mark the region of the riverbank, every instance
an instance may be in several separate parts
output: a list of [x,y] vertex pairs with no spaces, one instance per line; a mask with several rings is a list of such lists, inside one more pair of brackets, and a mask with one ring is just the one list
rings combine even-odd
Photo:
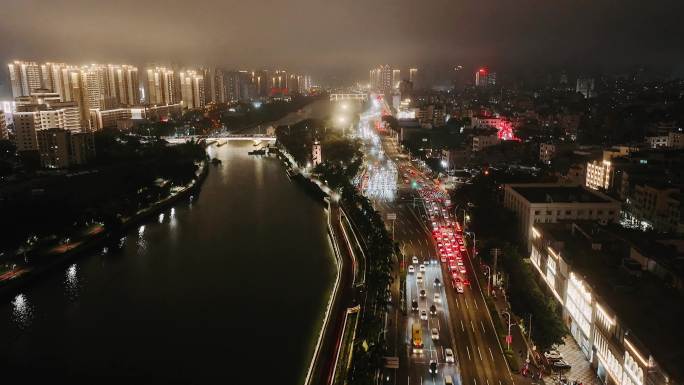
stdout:
[[102,230],[90,234],[76,242],[76,246],[70,247],[56,255],[47,262],[48,255],[35,256],[41,261],[33,265],[13,268],[20,273],[13,275],[7,275],[11,278],[0,281],[0,297],[11,296],[33,283],[42,275],[63,266],[86,253],[97,249],[117,240],[120,235],[180,200],[198,192],[209,171],[209,161],[203,161],[196,176],[189,184],[167,197],[139,211],[131,217],[123,218],[120,226],[116,229],[108,230],[101,226]]
[[[293,159],[285,149],[279,148],[278,156],[286,170],[289,179],[306,191],[312,198],[326,204],[328,234],[336,257],[337,276],[324,315],[323,323],[310,362],[304,385],[328,385],[341,378],[346,378],[348,365],[343,362],[350,362],[352,357],[353,335],[344,335],[350,330],[347,326],[348,316],[350,309],[354,309],[354,326],[352,330],[355,331],[359,308],[355,298],[355,275],[358,265],[353,249],[349,247],[350,242],[344,229],[342,221],[343,211],[338,202],[339,195],[321,182],[305,176],[300,172]],[[337,371],[344,370],[344,374]]]

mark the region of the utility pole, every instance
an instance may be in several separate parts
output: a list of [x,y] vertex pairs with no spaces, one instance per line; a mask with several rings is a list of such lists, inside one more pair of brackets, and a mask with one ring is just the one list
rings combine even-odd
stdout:
[[[494,279],[497,275],[497,268],[498,256],[500,252],[500,249],[496,248],[494,248],[493,250],[492,248],[493,264],[493,275],[492,279],[494,280]],[[492,281],[494,282],[494,285],[496,285],[496,281]]]

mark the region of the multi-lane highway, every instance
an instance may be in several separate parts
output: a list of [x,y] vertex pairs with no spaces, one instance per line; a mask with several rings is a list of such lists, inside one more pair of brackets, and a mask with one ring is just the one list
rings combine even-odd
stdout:
[[[460,247],[458,240],[461,236],[444,193],[400,153],[396,142],[386,137],[382,139],[372,129],[375,120],[380,118],[377,109],[363,115],[359,127],[360,136],[365,140],[366,180],[375,180],[374,191],[396,191],[395,194],[368,194],[375,206],[383,215],[389,228],[394,230],[395,239],[400,245],[405,260],[397,262],[396,277],[402,277],[401,270],[413,266],[414,272],[405,274],[405,292],[401,293],[398,280],[392,288],[392,302],[387,321],[389,353],[399,357],[400,368],[385,370],[384,377],[386,383],[403,384],[444,384],[446,376],[451,376],[455,383],[466,385],[513,385],[514,381],[506,362],[485,303],[483,293],[474,274],[477,261],[473,261],[468,250]],[[422,354],[412,350],[414,324],[420,324],[424,345]],[[456,361],[453,365],[446,362],[445,351],[448,347],[454,350]],[[437,374],[429,373],[429,364],[432,359],[437,363]],[[396,181],[388,177],[388,170],[396,170]],[[432,328],[437,328],[438,339],[431,339]],[[450,270],[448,266],[449,259],[459,267]],[[457,271],[458,283],[452,281],[453,271]],[[436,310],[435,314],[430,314],[430,306],[434,303]],[[421,310],[427,311],[427,319],[421,319]],[[411,304],[415,300],[418,304],[418,310],[414,311]],[[458,293],[454,285],[461,285],[463,293]],[[400,307],[402,293],[406,311]],[[435,279],[439,279],[441,286],[434,285]],[[421,284],[417,278],[420,273],[423,277]],[[412,262],[414,255],[418,260],[417,265]],[[452,258],[446,257],[453,248]],[[446,263],[440,261],[444,253]],[[420,271],[421,264],[425,267],[425,272]],[[385,174],[376,177],[373,173]],[[439,293],[439,302],[434,296]]]

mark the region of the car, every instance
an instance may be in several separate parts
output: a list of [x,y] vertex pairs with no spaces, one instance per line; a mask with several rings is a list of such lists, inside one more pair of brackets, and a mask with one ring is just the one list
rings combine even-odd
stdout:
[[439,340],[439,332],[437,328],[432,328],[431,331],[431,338],[434,340]]
[[413,265],[409,265],[408,268],[408,273],[413,274],[411,273],[415,273],[415,267]]
[[557,369],[566,370],[571,369],[571,365],[566,362],[562,360],[558,360],[560,361],[556,361],[553,363],[553,367]]
[[448,375],[447,374],[444,378],[444,385],[454,385],[454,382],[452,376]]
[[412,301],[412,310],[414,311],[418,311],[418,301],[414,299]]
[[421,272],[425,272],[426,270],[426,268],[424,264],[420,264],[419,267],[419,271]]
[[425,289],[421,289],[419,293],[420,297],[424,298],[426,297],[426,293]]
[[465,252],[466,250],[464,246],[462,244],[459,249],[461,252]]
[[428,319],[428,315],[426,310],[425,309],[421,309],[423,310],[420,310],[420,319],[422,320],[426,320]]
[[459,282],[456,285],[456,289],[457,293],[464,293],[464,291],[463,284]]
[[428,368],[430,374],[435,375],[439,372],[438,371],[437,364],[435,360],[430,360]]
[[437,308],[436,308],[435,304],[432,304],[429,309],[430,310],[430,314],[434,316],[437,312]]
[[552,351],[545,352],[544,355],[545,358],[550,361],[562,360],[564,358],[563,357],[560,352],[559,352],[555,350],[550,350]]
[[434,302],[439,303],[441,303],[441,297],[440,293],[436,293],[438,292],[434,293]]
[[418,264],[419,261],[417,256],[413,256],[412,259],[412,263],[414,264]]
[[445,348],[444,352],[445,356],[445,362],[448,363],[455,363],[455,358],[453,350],[450,348]]
[[466,272],[466,270],[464,266],[459,266],[459,271],[461,274],[465,274]]
[[439,278],[435,278],[434,282],[434,286],[436,287],[440,287],[441,285],[441,280],[440,282]]
[[418,284],[422,284],[423,282],[423,273],[419,272],[417,275],[416,279]]
[[457,259],[456,262],[457,260],[457,265],[460,266],[464,266],[462,259]]

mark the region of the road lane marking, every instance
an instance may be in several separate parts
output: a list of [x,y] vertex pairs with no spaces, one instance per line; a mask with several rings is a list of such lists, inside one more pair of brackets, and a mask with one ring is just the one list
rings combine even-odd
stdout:
[[462,328],[462,332],[464,332],[464,326],[462,320],[460,320],[461,328]]
[[486,333],[484,325],[482,319],[481,322],[481,326],[484,334],[485,333]]
[[467,351],[468,359],[471,360],[471,358],[468,346],[466,346]]
[[469,309],[469,308],[468,304],[467,299],[464,298],[464,302],[466,306],[467,309]]
[[481,361],[483,361],[483,360],[479,346],[477,347],[479,358],[480,356]]
[[475,305],[475,308],[478,309],[479,309],[477,304],[477,300],[478,299],[474,298],[474,301],[473,301]]
[[486,381],[487,385],[489,385],[489,381],[487,377]]
[[474,325],[471,319],[470,324],[471,322],[471,328],[473,331],[474,334],[475,332],[475,330]]
[[488,347],[490,354],[490,355],[492,359],[493,362],[494,360],[494,359],[492,351],[490,347]]

